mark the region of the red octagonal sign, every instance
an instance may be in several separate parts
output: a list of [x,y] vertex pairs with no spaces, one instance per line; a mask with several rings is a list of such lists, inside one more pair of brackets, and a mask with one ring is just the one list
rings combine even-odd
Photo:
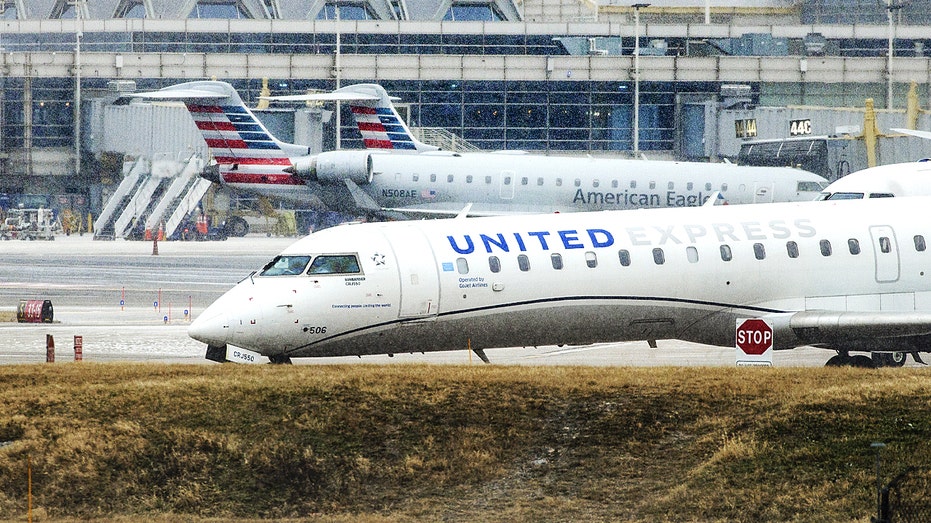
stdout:
[[773,347],[773,331],[770,325],[765,321],[761,319],[747,319],[738,326],[736,332],[736,346],[748,355],[761,355]]

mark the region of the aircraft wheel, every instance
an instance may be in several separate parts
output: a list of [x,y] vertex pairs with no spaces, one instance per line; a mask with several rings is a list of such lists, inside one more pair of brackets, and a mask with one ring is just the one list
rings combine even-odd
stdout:
[[292,362],[289,356],[285,355],[273,355],[269,357],[269,364],[286,364],[290,365]]
[[876,366],[873,361],[873,359],[868,356],[862,355],[858,355],[850,357],[849,364],[850,366],[860,368],[875,368]]
[[235,216],[230,218],[226,225],[227,232],[229,236],[238,237],[242,237],[249,233],[249,225],[247,221],[238,216]]
[[872,361],[876,367],[902,367],[906,363],[907,357],[907,353],[903,352],[896,352],[892,353],[872,353]]

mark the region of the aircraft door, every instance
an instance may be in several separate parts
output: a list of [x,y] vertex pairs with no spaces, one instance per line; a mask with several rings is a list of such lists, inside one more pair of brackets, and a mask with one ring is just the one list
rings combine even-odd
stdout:
[[754,182],[754,188],[753,203],[772,203],[774,200],[774,183],[770,182]]
[[899,279],[900,271],[900,263],[896,240],[894,232],[892,228],[888,226],[871,226],[870,231],[875,259],[876,268],[875,275],[876,281],[880,283],[894,282]]
[[516,180],[516,172],[512,171],[500,171],[500,199],[513,199],[515,190]]
[[439,301],[439,274],[436,260],[430,245],[422,232],[414,227],[409,226],[384,229],[385,234],[389,241],[398,266],[400,282],[400,296],[399,319],[431,319],[437,316]]

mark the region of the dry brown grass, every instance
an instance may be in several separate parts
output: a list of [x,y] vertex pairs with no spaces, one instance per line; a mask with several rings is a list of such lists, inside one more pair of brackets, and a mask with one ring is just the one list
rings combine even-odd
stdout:
[[887,442],[884,458],[889,475],[907,465],[931,467],[931,378],[926,370],[510,367],[392,366],[175,366],[75,363],[0,367],[0,442],[13,442],[0,449],[0,519],[23,522],[26,509],[26,460],[32,459],[35,505],[43,521],[257,521],[550,521],[866,521],[875,508],[872,441]]

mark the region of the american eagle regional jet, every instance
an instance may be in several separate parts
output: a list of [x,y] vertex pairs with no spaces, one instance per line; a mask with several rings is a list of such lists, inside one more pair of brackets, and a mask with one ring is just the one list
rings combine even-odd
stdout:
[[644,340],[676,339],[734,348],[736,320],[759,317],[772,323],[775,350],[811,345],[835,352],[828,365],[902,365],[909,353],[916,361],[931,348],[931,222],[928,218],[931,197],[913,197],[644,210],[633,212],[593,212],[352,224],[326,229],[299,240],[205,309],[188,328],[190,336],[207,344],[207,358],[222,361],[237,347],[258,353],[279,364],[292,358],[460,350],[471,347],[482,357],[488,348]]
[[415,140],[383,88],[373,84],[358,84],[325,94],[272,97],[277,100],[344,100],[349,103],[367,149],[330,151],[311,156],[308,147],[284,143],[275,138],[245,105],[231,85],[216,81],[200,81],[176,85],[148,93],[137,93],[131,96],[151,100],[178,100],[184,102],[211,151],[216,164],[204,176],[234,190],[255,193],[304,205],[322,205],[332,210],[354,213],[455,216],[471,202],[470,215],[485,215],[699,206],[719,194],[730,204],[814,200],[828,181],[805,170],[777,167],[755,167],[718,163],[655,161],[533,155],[521,152],[458,153],[443,151]]

